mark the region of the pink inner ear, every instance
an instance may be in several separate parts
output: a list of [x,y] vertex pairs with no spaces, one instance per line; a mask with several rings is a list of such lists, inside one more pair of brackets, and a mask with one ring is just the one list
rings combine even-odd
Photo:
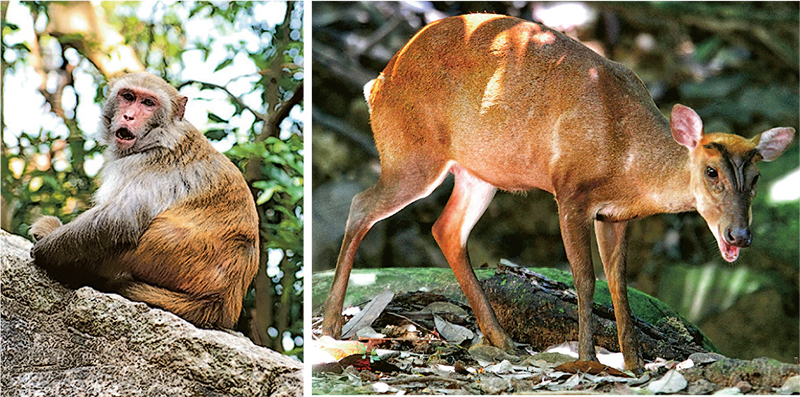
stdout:
[[678,143],[691,149],[695,148],[702,137],[703,133],[703,126],[702,121],[695,111],[688,107],[678,104],[673,107],[671,117],[670,126],[674,138]]
[[788,127],[781,127],[771,129],[762,133],[757,147],[764,161],[768,162],[776,159],[786,150],[793,140],[795,129]]

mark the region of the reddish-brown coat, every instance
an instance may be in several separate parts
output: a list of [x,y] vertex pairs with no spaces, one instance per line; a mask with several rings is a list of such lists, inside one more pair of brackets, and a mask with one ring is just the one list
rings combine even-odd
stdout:
[[[738,247],[749,245],[749,200],[740,200],[741,195],[708,193],[704,172],[721,157],[707,154],[700,139],[713,139],[740,158],[756,148],[765,160],[777,158],[792,140],[793,128],[775,128],[750,141],[730,135],[703,134],[701,120],[693,110],[677,104],[672,110],[672,126],[657,109],[644,85],[628,68],[604,58],[569,37],[535,23],[499,15],[473,14],[443,19],[424,27],[395,55],[378,78],[366,86],[375,141],[381,157],[381,175],[378,184],[354,197],[331,289],[325,305],[323,332],[335,336],[340,334],[342,305],[350,271],[359,244],[371,226],[434,190],[449,171],[455,174],[455,190],[432,231],[476,314],[478,325],[493,345],[513,349],[513,343],[501,328],[471,269],[466,248],[467,236],[498,188],[512,191],[539,188],[553,193],[558,204],[562,236],[575,281],[579,308],[579,353],[582,360],[595,360],[591,316],[595,276],[591,260],[590,229],[593,224],[615,308],[620,344],[628,369],[642,369],[626,293],[625,266],[625,233],[627,220],[659,213],[698,210],[708,222],[726,259],[736,258]],[[754,191],[754,167],[745,167],[737,178],[746,192]],[[714,180],[718,191],[725,181]]]

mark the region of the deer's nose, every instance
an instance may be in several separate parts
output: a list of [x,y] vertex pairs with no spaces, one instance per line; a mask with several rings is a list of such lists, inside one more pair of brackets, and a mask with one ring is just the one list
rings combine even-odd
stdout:
[[734,246],[741,247],[747,247],[750,245],[752,238],[749,228],[735,227],[727,227],[724,237],[727,243]]

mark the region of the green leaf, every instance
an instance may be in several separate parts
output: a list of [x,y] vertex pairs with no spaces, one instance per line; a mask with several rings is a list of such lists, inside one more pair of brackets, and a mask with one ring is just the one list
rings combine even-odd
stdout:
[[208,117],[211,121],[219,123],[229,123],[229,121],[222,118],[214,113],[208,112]]
[[218,65],[214,70],[214,72],[216,72],[220,70],[226,68],[224,67],[230,66],[233,62],[233,58],[228,58]]
[[210,129],[205,132],[205,136],[210,140],[214,141],[218,141],[226,137],[228,133],[226,130],[222,129]]
[[272,188],[268,189],[261,193],[256,201],[257,206],[258,205],[262,205],[270,200],[275,192],[277,188],[277,186]]

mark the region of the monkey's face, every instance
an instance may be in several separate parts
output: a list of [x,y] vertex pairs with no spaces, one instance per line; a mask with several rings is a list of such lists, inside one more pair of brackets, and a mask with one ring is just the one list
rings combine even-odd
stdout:
[[117,93],[115,98],[118,103],[118,111],[112,123],[111,128],[114,138],[114,143],[120,152],[126,152],[133,148],[147,133],[153,121],[154,116],[163,108],[162,102],[157,96],[146,90],[130,88],[121,88]]

